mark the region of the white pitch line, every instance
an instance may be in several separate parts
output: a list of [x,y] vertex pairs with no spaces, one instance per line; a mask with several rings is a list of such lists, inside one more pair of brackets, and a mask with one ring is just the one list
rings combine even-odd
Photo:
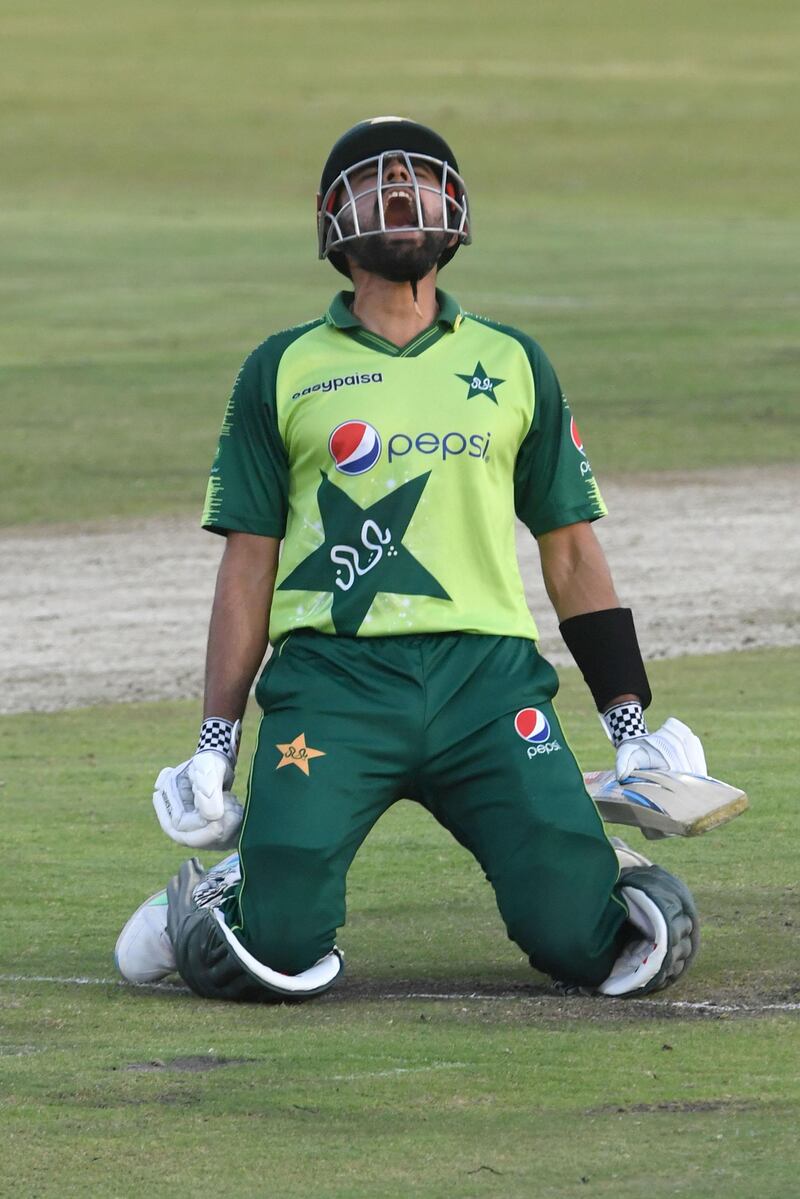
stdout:
[[[624,1000],[626,1005],[641,1005],[672,1010],[683,1010],[716,1014],[782,1012],[800,1011],[800,1002],[756,1004],[736,1003],[726,1004],[708,1000],[697,1001],[663,1000],[641,998]],[[61,985],[94,986],[108,986],[136,990],[154,990],[177,994],[190,994],[189,989],[179,984],[159,983],[133,983],[117,978],[96,978],[85,976],[34,976],[1,974],[0,983],[41,983]],[[557,996],[537,995],[525,996],[516,991],[497,994],[433,992],[396,992],[386,991],[365,997],[390,1001],[413,1000],[438,1001],[508,1002],[515,1000],[562,998]]]
[[729,1005],[716,1003],[712,1001],[700,1001],[696,1002],[682,1001],[652,1001],[643,1000],[635,1002],[649,1002],[654,1005],[661,1006],[668,1006],[672,1008],[688,1008],[694,1010],[705,1010],[722,1013],[742,1011],[755,1011],[759,1012],[776,1011],[800,1011],[800,1003],[777,1003],[756,1005],[736,1004]]
[[[714,1013],[750,1012],[757,1013],[771,1011],[800,1011],[800,1003],[778,1003],[753,1005],[743,1004],[723,1004],[712,1001],[677,1001],[641,998],[624,1000],[627,1005],[633,1004],[672,1009],[682,1009]],[[546,998],[548,996],[523,996],[516,992],[492,995],[485,995],[478,992],[468,993],[432,993],[418,992],[398,993],[390,992],[376,997],[395,1000],[436,1000],[496,1002],[517,999]]]
[[84,977],[8,975],[2,974],[0,978],[0,983],[45,983],[50,984],[86,986],[109,986],[139,990],[139,989],[156,990],[174,993],[188,993],[188,988],[182,986],[155,982],[135,984],[119,978],[102,978]]

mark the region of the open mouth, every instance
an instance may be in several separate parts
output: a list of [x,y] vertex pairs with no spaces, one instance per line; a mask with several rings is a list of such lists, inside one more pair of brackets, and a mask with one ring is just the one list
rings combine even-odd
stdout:
[[413,192],[403,189],[394,189],[384,193],[384,221],[387,228],[398,228],[411,226],[418,227],[417,208]]

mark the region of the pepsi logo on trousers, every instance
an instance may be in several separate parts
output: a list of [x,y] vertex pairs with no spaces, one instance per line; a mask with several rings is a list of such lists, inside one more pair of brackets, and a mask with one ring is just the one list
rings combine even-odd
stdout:
[[538,708],[523,708],[517,712],[514,721],[516,733],[529,744],[526,752],[529,760],[536,760],[543,755],[547,756],[555,752],[560,752],[561,746],[559,741],[551,738],[551,727],[549,721]]
[[524,708],[515,715],[515,728],[518,735],[528,742],[537,744],[548,741],[550,734],[550,726],[548,720],[540,710],[535,708]]

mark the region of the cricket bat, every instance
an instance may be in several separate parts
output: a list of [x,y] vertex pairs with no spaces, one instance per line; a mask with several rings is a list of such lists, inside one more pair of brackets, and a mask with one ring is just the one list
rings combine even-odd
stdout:
[[583,776],[585,784],[604,821],[638,827],[647,839],[657,839],[667,836],[697,836],[730,821],[748,807],[748,799],[745,792],[711,777],[673,771],[640,770],[620,782],[613,771],[585,772]]

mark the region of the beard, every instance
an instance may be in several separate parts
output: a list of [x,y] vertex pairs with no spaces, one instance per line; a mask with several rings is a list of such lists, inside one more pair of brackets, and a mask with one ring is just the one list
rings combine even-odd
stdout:
[[395,283],[414,282],[423,278],[435,267],[453,235],[444,231],[424,231],[421,242],[412,242],[395,238],[389,233],[374,234],[356,239],[348,244],[346,252],[356,265],[364,270]]

